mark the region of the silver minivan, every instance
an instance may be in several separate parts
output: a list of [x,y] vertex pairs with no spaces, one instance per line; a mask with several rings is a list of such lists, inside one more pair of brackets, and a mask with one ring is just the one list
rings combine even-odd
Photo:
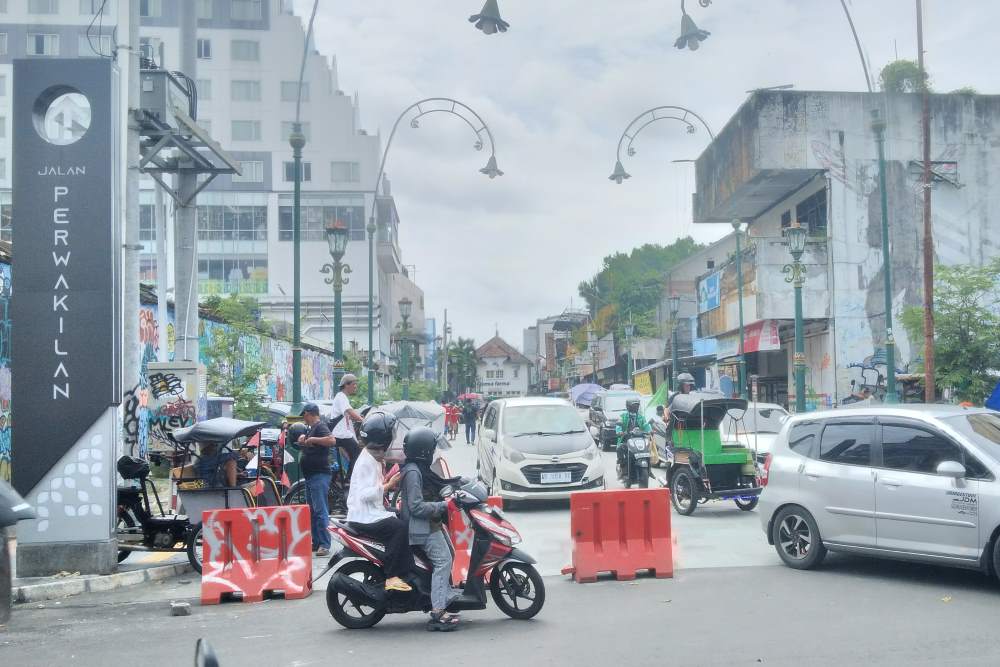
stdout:
[[828,550],[956,566],[1000,574],[1000,432],[1000,413],[984,409],[942,405],[882,406],[810,413],[793,417],[786,422],[765,462],[766,484],[758,509],[766,536],[786,565],[800,570],[818,566]]

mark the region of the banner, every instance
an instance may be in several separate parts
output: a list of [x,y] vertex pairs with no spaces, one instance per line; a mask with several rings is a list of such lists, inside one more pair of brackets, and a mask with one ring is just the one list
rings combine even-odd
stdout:
[[698,308],[700,314],[718,308],[721,302],[721,272],[714,272],[701,280],[698,285]]

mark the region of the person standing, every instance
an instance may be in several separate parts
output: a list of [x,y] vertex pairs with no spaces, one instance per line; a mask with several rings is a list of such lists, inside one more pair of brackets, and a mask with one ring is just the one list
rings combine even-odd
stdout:
[[306,481],[306,496],[311,515],[312,548],[317,556],[328,556],[332,538],[328,530],[329,518],[328,496],[331,478],[330,449],[336,442],[325,422],[321,419],[318,405],[308,402],[303,408],[303,420],[310,429],[308,433],[300,436],[297,443],[302,447],[300,467]]
[[462,414],[465,427],[465,435],[466,443],[470,445],[474,443],[475,439],[478,412],[474,404],[471,400],[467,399],[463,407]]
[[334,399],[332,406],[332,417],[335,423],[332,434],[336,440],[336,447],[343,450],[349,457],[351,471],[360,453],[353,424],[363,422],[360,414],[351,407],[349,397],[354,395],[357,391],[357,379],[355,375],[348,373],[343,376],[340,382],[339,391]]

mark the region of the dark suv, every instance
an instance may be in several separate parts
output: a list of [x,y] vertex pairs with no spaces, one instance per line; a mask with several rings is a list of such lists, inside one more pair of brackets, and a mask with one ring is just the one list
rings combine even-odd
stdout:
[[590,423],[600,430],[598,444],[605,450],[613,450],[617,443],[616,426],[620,421],[621,415],[626,409],[626,402],[631,399],[637,399],[644,403],[642,395],[637,392],[624,390],[616,391],[605,390],[598,393],[592,399],[589,416]]

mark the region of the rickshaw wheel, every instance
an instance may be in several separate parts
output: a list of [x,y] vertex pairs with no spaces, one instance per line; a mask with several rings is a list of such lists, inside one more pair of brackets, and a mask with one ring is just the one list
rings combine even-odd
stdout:
[[[363,604],[355,604],[345,595],[337,592],[333,585],[333,577],[331,577],[327,588],[326,599],[328,610],[336,621],[345,628],[352,629],[363,629],[372,627],[381,621],[386,613],[384,607],[374,607]],[[370,562],[362,560],[348,562],[336,571],[370,585],[381,588],[384,584],[384,577],[379,569]]]
[[734,501],[737,506],[740,510],[749,512],[756,508],[759,501],[759,497],[754,497],[749,500],[744,500],[740,498],[735,498]]
[[201,575],[202,571],[202,539],[203,527],[200,523],[190,529],[186,542],[186,549],[189,562],[194,570]]
[[691,515],[697,507],[700,494],[698,490],[698,484],[691,472],[685,468],[681,468],[674,473],[670,483],[671,501],[678,514],[685,515]]

